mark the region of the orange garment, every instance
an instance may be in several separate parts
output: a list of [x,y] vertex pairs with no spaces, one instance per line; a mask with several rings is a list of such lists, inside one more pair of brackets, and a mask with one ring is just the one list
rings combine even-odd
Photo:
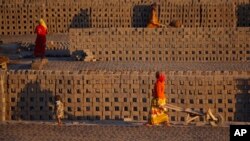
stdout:
[[165,89],[165,76],[161,74],[157,80],[155,84],[155,88],[154,91],[155,89],[154,98],[162,99],[165,99],[165,91],[164,93]]
[[165,76],[162,74],[161,73],[155,84],[153,98],[151,102],[151,105],[149,117],[149,123],[155,125],[166,122],[167,123],[169,123],[169,117],[168,117],[166,108],[164,108],[165,103],[166,105],[167,100],[166,100],[164,92],[165,88]]
[[156,10],[154,9],[152,9],[150,17],[150,20],[147,26],[149,28],[155,28],[160,27],[160,25],[159,21],[157,17]]

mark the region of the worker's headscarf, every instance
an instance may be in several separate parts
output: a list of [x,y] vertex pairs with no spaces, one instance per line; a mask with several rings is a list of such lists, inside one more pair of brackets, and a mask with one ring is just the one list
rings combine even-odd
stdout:
[[165,75],[164,74],[160,74],[159,78],[157,79],[161,82],[164,82],[165,80]]
[[157,5],[157,3],[155,1],[151,6],[152,9],[156,9]]
[[43,27],[47,29],[47,28],[46,24],[42,18],[39,20],[39,24],[43,26]]
[[157,81],[164,82],[165,80],[166,79],[164,74],[158,71],[157,70],[156,75]]

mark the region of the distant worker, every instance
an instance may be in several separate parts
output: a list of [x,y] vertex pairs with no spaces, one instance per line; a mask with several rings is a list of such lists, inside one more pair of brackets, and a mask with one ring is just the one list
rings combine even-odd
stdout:
[[157,7],[156,3],[153,3],[151,6],[151,10],[149,22],[147,25],[148,28],[158,28],[162,26],[162,24],[160,24],[157,16]]
[[63,125],[62,124],[62,121],[61,121],[64,116],[64,107],[61,97],[58,95],[56,95],[55,98],[55,113],[58,125],[59,126]]
[[40,25],[36,26],[35,32],[37,35],[37,37],[35,43],[34,56],[36,57],[40,57],[42,60],[45,56],[46,40],[47,31],[47,27],[43,19],[41,19],[39,20],[39,24]]
[[7,69],[7,65],[9,62],[9,58],[5,56],[0,56],[0,71],[1,69],[6,70]]
[[153,98],[151,102],[151,107],[149,116],[149,120],[147,124],[146,124],[147,126],[154,125],[158,125],[162,123],[163,123],[167,126],[170,126],[169,122],[169,118],[167,114],[167,109],[164,107],[166,103],[167,98],[166,100],[164,89],[165,91],[165,78],[164,74],[160,73],[161,72],[156,72],[156,76],[157,80],[155,84],[153,94]]
[[183,28],[184,26],[180,20],[174,20],[170,22],[169,26],[172,27],[179,28]]

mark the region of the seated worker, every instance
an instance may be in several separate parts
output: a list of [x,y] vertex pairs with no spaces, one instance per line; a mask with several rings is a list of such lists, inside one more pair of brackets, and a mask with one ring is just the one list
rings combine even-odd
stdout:
[[147,25],[148,28],[158,28],[162,26],[159,22],[157,15],[157,14],[156,10],[157,12],[156,7],[157,7],[156,3],[153,3],[151,6],[151,10],[149,22]]

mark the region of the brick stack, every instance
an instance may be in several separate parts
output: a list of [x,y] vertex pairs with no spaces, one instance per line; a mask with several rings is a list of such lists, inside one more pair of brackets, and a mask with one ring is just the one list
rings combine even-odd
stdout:
[[[14,119],[35,120],[47,120],[53,118],[54,96],[59,94],[62,98],[65,106],[65,118],[70,119],[119,119],[130,118],[134,120],[143,121],[147,121],[150,104],[152,97],[152,91],[155,81],[155,72],[147,71],[106,71],[102,70],[90,71],[75,71],[71,72],[65,71],[9,71],[7,84],[6,107],[6,120]],[[222,114],[226,121],[249,121],[248,101],[249,99],[249,72],[245,71],[169,71],[165,72],[167,77],[166,84],[166,95],[170,104],[199,111],[207,111],[210,107],[213,112]],[[173,111],[169,111],[170,121],[184,121],[186,114]],[[200,117],[199,121],[205,120]]]
[[201,62],[232,61],[249,61],[249,36],[248,32],[249,28],[235,28],[237,29],[226,28],[169,28],[150,29],[144,28],[99,28],[97,29],[71,29],[69,34],[70,46],[71,52],[87,49],[92,52],[96,59],[104,61],[132,61],[136,60],[147,61],[177,61],[179,62],[186,61],[190,62],[195,61]]
[[[69,0],[61,1],[49,1],[45,0],[41,1],[8,1],[1,1],[0,11],[1,13],[0,23],[1,21],[0,35],[17,35],[34,34],[34,29],[37,24],[37,20],[40,18],[44,18],[48,26],[49,33],[68,33],[68,28],[110,28],[119,27],[123,28],[134,27],[146,27],[149,17],[150,5],[154,1],[150,0],[141,1],[135,0],[117,0],[113,1],[93,0],[86,1],[80,0],[73,3]],[[177,20],[181,21],[185,27],[227,27],[248,26],[249,17],[247,15],[249,8],[249,1],[245,0],[234,2],[236,1],[218,1],[214,2],[208,1],[199,1],[196,0],[192,1],[158,1],[158,5],[157,9],[160,22],[165,25],[169,25],[172,21]]]
[[6,119],[6,82],[5,84],[6,80],[6,72],[2,70],[0,70],[0,101],[1,99],[0,104],[0,108],[1,106],[0,111],[0,121],[5,121]]

